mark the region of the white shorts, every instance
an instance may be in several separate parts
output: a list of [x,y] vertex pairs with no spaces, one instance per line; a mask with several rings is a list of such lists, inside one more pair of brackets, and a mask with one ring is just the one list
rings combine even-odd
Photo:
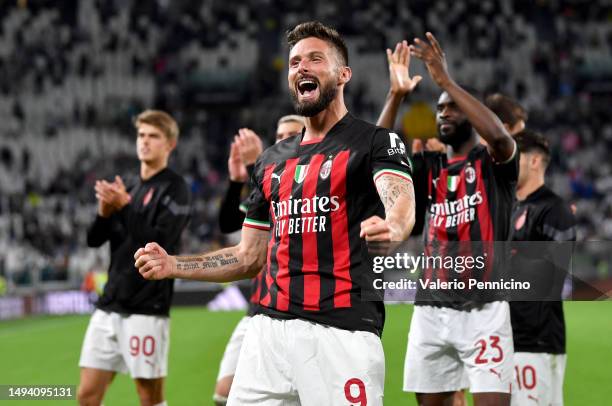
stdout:
[[354,404],[359,405],[379,406],[383,404],[385,362],[381,340],[376,334],[362,331],[349,331],[298,319],[292,320],[280,320],[258,314],[251,319],[245,336],[227,406],[257,405],[264,406],[281,405],[326,406]]
[[514,357],[514,369],[515,377],[512,387],[512,401],[512,406],[539,405],[563,406],[563,384],[566,361],[566,354],[560,354],[515,352]]
[[97,309],[93,314],[89,323],[83,344],[79,363],[79,367],[107,370],[130,374],[132,378],[139,378],[152,379],[167,376],[169,341],[169,317],[164,317],[138,314],[130,315],[104,311]]
[[404,373],[404,392],[433,393],[450,392],[467,388],[473,393],[484,392],[496,392],[509,393],[513,372],[513,343],[508,302],[495,302],[485,304],[482,308],[465,311],[429,306],[415,306],[410,327]]
[[217,381],[221,380],[222,378],[235,375],[238,360],[245,334],[251,317],[249,316],[244,316],[236,326],[225,349],[220,365]]

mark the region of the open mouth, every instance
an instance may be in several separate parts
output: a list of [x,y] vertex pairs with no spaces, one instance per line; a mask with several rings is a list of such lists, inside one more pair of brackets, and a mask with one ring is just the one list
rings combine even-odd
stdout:
[[303,99],[307,99],[315,97],[318,89],[318,83],[315,79],[307,78],[303,78],[298,81],[297,86],[298,93]]

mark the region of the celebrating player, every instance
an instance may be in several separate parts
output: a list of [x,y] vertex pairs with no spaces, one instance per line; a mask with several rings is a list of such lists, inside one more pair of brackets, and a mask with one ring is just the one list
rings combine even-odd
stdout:
[[[513,301],[510,304],[514,343],[515,381],[512,388],[512,404],[517,406],[533,403],[548,405],[563,405],[563,380],[566,362],[565,345],[565,325],[562,303],[558,301],[531,301],[527,302]],[[515,136],[520,152],[520,167],[516,193],[518,198],[513,211],[511,237],[512,241],[552,241],[557,242],[576,241],[575,218],[567,204],[544,183],[546,168],[551,157],[547,141],[541,134],[525,129]],[[533,275],[524,275],[528,279],[533,279],[535,272],[539,276],[548,276],[547,286],[557,286],[556,297],[560,298],[564,273],[556,270],[552,261],[540,253],[535,257],[523,252],[520,243],[513,257],[512,268]],[[552,283],[555,276],[559,281]],[[540,251],[546,251],[545,246]]]
[[234,280],[255,275],[265,265],[262,298],[245,336],[228,404],[276,405],[281,403],[310,405],[353,404],[382,405],[384,379],[384,357],[380,339],[384,318],[384,304],[363,299],[372,288],[370,265],[363,259],[367,241],[399,241],[408,238],[414,222],[414,201],[409,164],[404,145],[396,134],[352,117],[344,105],[344,88],[351,78],[346,45],[336,31],[318,22],[299,24],[288,33],[289,55],[288,85],[297,113],[307,117],[303,135],[279,142],[265,151],[255,165],[249,206],[239,245],[212,253],[189,257],[172,257],[154,242],[135,252],[136,264],[141,274],[150,279],[173,277],[218,281]]
[[[436,252],[450,242],[458,242],[507,240],[511,208],[518,171],[516,145],[499,120],[491,111],[453,81],[447,70],[445,55],[432,33],[427,33],[427,42],[417,38],[409,48],[411,55],[423,60],[432,79],[443,91],[438,100],[436,119],[440,141],[446,145],[445,153],[427,151],[414,155],[415,192],[417,199],[417,217],[422,216],[427,208],[424,233],[425,246],[428,252]],[[465,387],[467,378],[476,405],[508,405],[510,401],[509,391],[512,374],[512,339],[508,303],[502,301],[465,297],[459,303],[453,294],[446,298],[442,295],[426,299],[423,294],[418,296],[411,324],[405,367],[404,390],[417,393],[419,405],[439,405],[451,403],[454,392]],[[390,126],[395,119],[394,115],[384,113],[398,110],[386,105],[379,123]],[[407,91],[389,95],[387,104],[399,104]],[[408,78],[408,57],[400,61]],[[478,134],[486,141],[487,146],[480,145]],[[452,280],[453,275],[439,275]],[[494,261],[489,268],[501,265]]]
[[[455,83],[448,73],[444,54],[433,34],[427,33],[428,42],[416,38],[410,48],[411,54],[423,60],[432,79],[443,91],[438,100],[436,118],[440,140],[447,146],[446,154],[434,153],[420,155],[415,165],[415,177],[418,169],[419,184],[427,184],[432,193],[425,193],[430,214],[426,219],[424,234],[426,249],[451,241],[505,241],[508,237],[511,208],[517,176],[517,146],[494,113]],[[437,302],[417,301],[411,325],[406,360],[404,390],[416,392],[421,404],[441,404],[463,386],[461,382],[465,370],[476,405],[498,405],[509,404],[509,392],[512,373],[512,340],[508,303],[501,301],[479,302],[478,298],[461,303],[441,300]],[[450,207],[457,201],[467,202],[461,211],[445,210],[446,204]],[[489,264],[489,273],[501,265],[496,254],[494,263]],[[486,148],[478,142],[478,133],[487,142]],[[439,374],[441,368],[449,373]]]
[[87,329],[80,358],[81,375],[78,396],[80,405],[100,405],[106,390],[117,372],[128,373],[133,377],[142,406],[166,405],[164,398],[164,378],[167,372],[169,341],[169,311],[173,290],[173,280],[152,281],[143,279],[134,269],[133,252],[148,241],[156,240],[170,252],[177,253],[181,233],[187,224],[190,213],[190,194],[186,182],[167,166],[169,157],[176,145],[179,131],[175,120],[164,111],[146,110],[135,119],[137,155],[140,161],[140,179],[128,189],[118,175],[113,183],[102,180],[96,182],[95,189],[98,202],[98,214],[87,235],[89,247],[98,247],[110,240],[111,259],[108,280]]
[[[246,204],[241,203],[241,194],[248,177],[256,160],[262,151],[262,143],[256,133],[248,129],[241,129],[231,146],[228,167],[230,184],[221,205],[219,216],[219,224],[222,232],[228,233],[240,230],[246,214],[247,209]],[[226,346],[220,366],[213,399],[218,406],[226,404],[235,373],[240,351],[249,320],[253,316],[261,294],[261,278],[264,272],[260,272],[251,282],[249,304],[247,313],[236,326]],[[276,142],[299,135],[304,127],[304,118],[297,115],[288,115],[280,118],[278,122],[275,137]]]

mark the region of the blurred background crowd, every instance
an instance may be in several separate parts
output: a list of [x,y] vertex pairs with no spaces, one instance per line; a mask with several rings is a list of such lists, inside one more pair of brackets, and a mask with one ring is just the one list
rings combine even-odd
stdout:
[[[184,251],[203,251],[227,243],[217,224],[218,206],[226,186],[229,145],[238,128],[251,127],[270,145],[278,117],[293,113],[286,85],[286,47],[283,34],[298,22],[315,19],[334,25],[348,42],[353,78],[347,89],[347,105],[354,116],[375,122],[389,87],[385,48],[432,30],[446,51],[452,77],[485,93],[499,91],[519,100],[529,112],[528,127],[542,131],[549,139],[554,153],[548,180],[555,191],[576,205],[579,240],[612,240],[612,109],[612,5],[610,1],[379,0],[318,1],[230,0],[0,0],[0,253],[0,292],[50,288],[67,283],[78,286],[89,271],[105,269],[106,251],[86,249],[85,233],[97,210],[93,186],[95,179],[137,175],[132,117],[150,106],[170,112],[181,126],[180,142],[171,164],[190,181],[196,208],[183,244]],[[425,79],[402,107],[397,130],[410,139],[435,136],[434,107],[439,91],[431,81]],[[600,278],[612,275],[605,261],[588,264]],[[427,76],[420,61],[413,60],[410,73]]]

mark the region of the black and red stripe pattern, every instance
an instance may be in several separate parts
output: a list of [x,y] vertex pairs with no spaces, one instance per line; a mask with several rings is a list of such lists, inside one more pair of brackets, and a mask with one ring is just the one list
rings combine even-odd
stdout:
[[[351,330],[382,331],[384,316],[381,304],[362,300],[363,289],[374,289],[364,282],[371,271],[368,263],[363,260],[365,245],[359,236],[360,222],[373,215],[384,216],[384,210],[373,181],[374,174],[383,170],[391,171],[410,180],[411,174],[407,167],[408,158],[387,131],[347,115],[333,127],[320,142],[301,143],[301,136],[286,140],[266,150],[256,165],[248,211],[244,226],[270,230],[267,259],[259,295],[260,300],[257,312],[281,318],[300,318]],[[391,149],[393,139],[395,149]]]
[[[435,153],[418,154],[414,156],[415,174],[415,182],[427,182],[427,187],[417,188],[428,192],[425,213],[416,213],[426,217],[423,233],[426,254],[430,256],[475,257],[480,256],[484,258],[485,266],[483,271],[476,270],[457,272],[452,269],[425,269],[424,278],[444,281],[476,279],[483,281],[495,280],[503,270],[503,253],[496,253],[494,249],[494,241],[508,241],[510,229],[510,216],[514,199],[515,186],[518,175],[518,157],[514,157],[509,162],[502,164],[494,163],[485,146],[479,145],[466,156],[452,159],[448,159],[445,154]],[[429,304],[450,305],[456,301],[457,308],[467,301],[479,301],[483,299],[468,290],[459,292],[448,290],[434,293],[421,291],[417,297],[417,304]],[[496,298],[494,291],[485,301]]]

